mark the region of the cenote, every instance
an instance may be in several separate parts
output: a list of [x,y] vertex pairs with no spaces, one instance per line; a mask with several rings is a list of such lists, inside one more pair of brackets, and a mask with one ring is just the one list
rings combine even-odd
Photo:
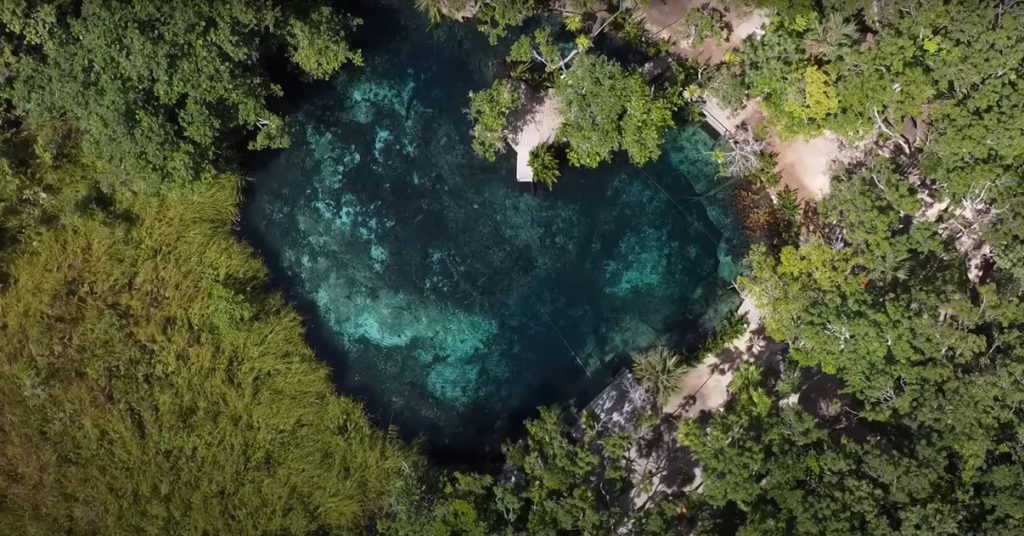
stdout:
[[359,33],[366,66],[349,69],[301,105],[290,120],[297,130],[290,148],[279,153],[251,178],[243,208],[242,234],[266,259],[274,278],[307,319],[310,341],[319,356],[331,365],[339,391],[362,399],[380,424],[394,426],[406,437],[423,436],[439,458],[480,455],[517,431],[525,417],[541,404],[585,404],[634,353],[657,344],[684,347],[695,345],[739,303],[730,288],[736,270],[730,259],[741,238],[729,216],[728,195],[709,156],[714,140],[698,126],[684,126],[668,134],[660,161],[638,169],[622,159],[593,170],[566,169],[554,190],[524,191],[515,184],[513,154],[489,163],[470,151],[467,94],[490,85],[505,48],[489,46],[484,36],[467,24],[430,25],[412,9],[377,8]]

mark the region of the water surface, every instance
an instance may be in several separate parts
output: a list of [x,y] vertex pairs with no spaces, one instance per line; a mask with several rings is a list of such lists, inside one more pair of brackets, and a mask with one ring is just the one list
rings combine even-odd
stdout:
[[669,135],[660,161],[639,169],[621,160],[592,171],[567,170],[554,191],[525,192],[514,184],[514,158],[508,153],[491,164],[469,150],[467,93],[490,85],[501,53],[468,25],[447,24],[429,29],[417,13],[401,10],[374,13],[363,30],[365,67],[347,71],[297,113],[300,132],[291,146],[254,177],[243,210],[243,234],[265,255],[275,277],[309,318],[311,340],[318,354],[332,365],[340,390],[362,397],[381,422],[397,426],[405,435],[425,435],[434,446],[473,450],[501,438],[530,410],[545,403],[577,401],[609,376],[611,362],[654,344],[691,345],[735,306],[738,299],[727,289],[735,271],[728,256],[737,236],[708,154],[714,141],[702,130],[690,125]]

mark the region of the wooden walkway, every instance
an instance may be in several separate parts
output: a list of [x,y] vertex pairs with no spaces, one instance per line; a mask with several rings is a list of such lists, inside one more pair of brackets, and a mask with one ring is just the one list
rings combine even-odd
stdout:
[[[561,123],[561,119],[554,96],[549,93],[544,98],[542,102],[529,112],[526,120],[520,129],[509,136],[508,140],[516,153],[516,182],[529,184],[533,182],[533,171],[529,165],[529,154],[532,149],[542,144],[552,142]],[[701,108],[706,122],[723,137],[728,138],[742,122],[750,116],[750,107],[731,113],[716,98],[708,96]]]
[[731,112],[723,106],[719,100],[712,96],[708,96],[703,104],[702,109],[705,118],[709,125],[724,137],[729,137],[736,129],[749,115],[746,108],[735,112]]
[[511,137],[510,142],[516,153],[516,178],[518,182],[527,183],[533,183],[533,171],[529,165],[529,155],[531,150],[540,145],[553,141],[561,122],[556,101],[552,93],[548,93],[537,107],[531,111],[523,127]]
[[707,123],[719,133],[722,137],[728,137],[731,131],[720,118],[721,110],[714,109],[707,105],[703,105],[702,110],[703,114]]

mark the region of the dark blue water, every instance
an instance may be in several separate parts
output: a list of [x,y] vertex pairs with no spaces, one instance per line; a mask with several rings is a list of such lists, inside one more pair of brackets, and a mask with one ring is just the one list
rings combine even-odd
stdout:
[[363,30],[366,67],[348,70],[298,112],[299,133],[291,146],[254,177],[243,210],[243,234],[262,252],[276,277],[309,318],[311,340],[319,355],[333,366],[340,390],[364,398],[373,414],[408,435],[425,435],[435,447],[474,450],[508,434],[533,407],[568,401],[606,382],[612,363],[650,345],[694,343],[739,301],[728,288],[734,270],[728,254],[736,236],[726,208],[727,191],[719,187],[710,156],[713,140],[698,127],[683,127],[669,136],[660,161],[639,169],[621,160],[591,172],[567,169],[554,191],[525,192],[516,187],[510,153],[491,164],[469,151],[467,93],[490,85],[503,49],[493,48],[469,25],[450,24],[431,28],[413,11],[383,11],[372,14]]

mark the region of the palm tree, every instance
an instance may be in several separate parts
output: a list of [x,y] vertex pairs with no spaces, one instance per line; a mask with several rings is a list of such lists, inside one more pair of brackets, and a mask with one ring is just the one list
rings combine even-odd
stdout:
[[415,7],[426,14],[431,23],[439,23],[447,17],[455,17],[464,11],[471,4],[470,0],[415,0]]
[[815,57],[819,56],[831,60],[840,53],[842,49],[851,45],[859,38],[859,33],[855,24],[847,21],[840,15],[836,13],[831,13],[823,19],[819,19],[809,31],[805,41],[805,46],[808,54]]
[[909,276],[909,265],[910,255],[904,252],[890,250],[878,259],[877,265],[873,271],[877,277],[887,283],[891,283],[906,280]]
[[550,191],[560,175],[559,163],[553,152],[549,144],[542,144],[530,150],[528,163],[533,173],[535,182],[539,182],[545,184]]
[[664,404],[676,389],[685,369],[682,357],[678,354],[664,347],[655,347],[634,357],[633,365],[633,375],[659,405]]

